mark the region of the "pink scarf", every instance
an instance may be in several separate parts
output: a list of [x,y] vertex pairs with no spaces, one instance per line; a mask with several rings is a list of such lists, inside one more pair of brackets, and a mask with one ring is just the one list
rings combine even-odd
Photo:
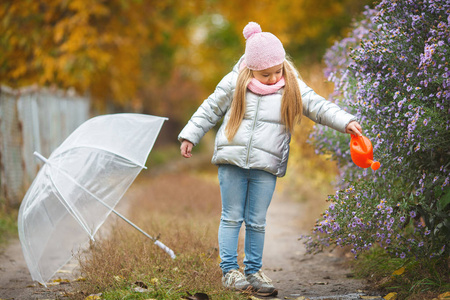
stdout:
[[275,93],[280,89],[285,86],[285,81],[283,76],[278,82],[272,85],[267,85],[262,83],[253,77],[248,85],[248,89],[254,93],[260,95],[266,95]]
[[[283,76],[278,82],[272,85],[266,85],[254,78],[253,77],[248,85],[248,89],[254,93],[260,95],[267,95],[275,93],[280,89],[285,86],[285,81]],[[239,67],[240,72],[246,65],[244,61],[242,61]]]

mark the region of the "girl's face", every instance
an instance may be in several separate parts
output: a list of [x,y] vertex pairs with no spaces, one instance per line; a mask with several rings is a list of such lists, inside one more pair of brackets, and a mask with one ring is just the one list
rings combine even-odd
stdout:
[[267,85],[272,85],[276,83],[282,78],[283,74],[283,64],[281,64],[270,68],[259,71],[253,71],[253,75],[255,79],[256,79],[260,82]]

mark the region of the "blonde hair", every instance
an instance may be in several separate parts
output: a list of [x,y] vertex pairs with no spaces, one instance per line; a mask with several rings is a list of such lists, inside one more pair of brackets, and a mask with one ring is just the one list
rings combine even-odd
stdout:
[[[299,75],[290,61],[285,60],[283,63],[283,75],[285,80],[285,84],[281,102],[281,121],[286,127],[286,131],[293,132],[295,124],[300,121],[302,114],[302,101],[301,94],[297,79]],[[237,133],[245,114],[245,107],[247,86],[253,77],[253,72],[249,69],[246,66],[239,74],[233,99],[231,104],[230,119],[229,119],[225,129],[225,134],[228,140],[231,141]]]

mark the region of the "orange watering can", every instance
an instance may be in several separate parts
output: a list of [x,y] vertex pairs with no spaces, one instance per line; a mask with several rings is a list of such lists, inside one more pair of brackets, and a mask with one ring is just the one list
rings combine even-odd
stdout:
[[373,160],[373,149],[371,141],[367,137],[363,136],[359,136],[351,135],[350,147],[351,157],[354,163],[358,166],[362,168],[366,168],[370,167],[374,170],[377,170],[380,166],[379,162]]

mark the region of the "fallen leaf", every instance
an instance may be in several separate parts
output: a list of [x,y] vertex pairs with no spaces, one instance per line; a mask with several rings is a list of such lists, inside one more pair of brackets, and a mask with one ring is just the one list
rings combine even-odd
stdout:
[[406,268],[402,267],[392,273],[393,276],[397,276],[402,275],[405,271],[405,269]]
[[450,299],[450,292],[446,292],[444,293],[439,295],[438,298],[439,300],[443,299],[442,300],[446,299]]
[[82,277],[79,277],[74,280],[76,282],[86,281],[86,278]]
[[384,297],[382,297],[386,300],[396,300],[397,298],[397,293],[393,292],[388,294]]
[[151,283],[155,285],[159,284],[159,279],[157,278],[152,278],[150,281]]
[[70,282],[70,280],[68,279],[64,279],[58,278],[60,279],[56,279],[51,282],[63,284],[69,284]]
[[148,289],[148,287],[144,282],[140,281],[136,281],[134,284],[139,287],[146,289]]
[[118,282],[123,280],[125,278],[123,276],[117,275],[113,277],[117,282],[118,280]]
[[198,300],[210,300],[210,298],[207,294],[203,293],[195,293],[194,296],[195,299]]
[[194,300],[210,300],[209,296],[207,294],[203,293],[196,293],[193,295],[192,295],[188,292],[187,291],[188,296],[182,296],[183,299]]
[[85,298],[84,300],[101,300],[101,297],[102,293],[98,293],[100,294],[92,294]]

